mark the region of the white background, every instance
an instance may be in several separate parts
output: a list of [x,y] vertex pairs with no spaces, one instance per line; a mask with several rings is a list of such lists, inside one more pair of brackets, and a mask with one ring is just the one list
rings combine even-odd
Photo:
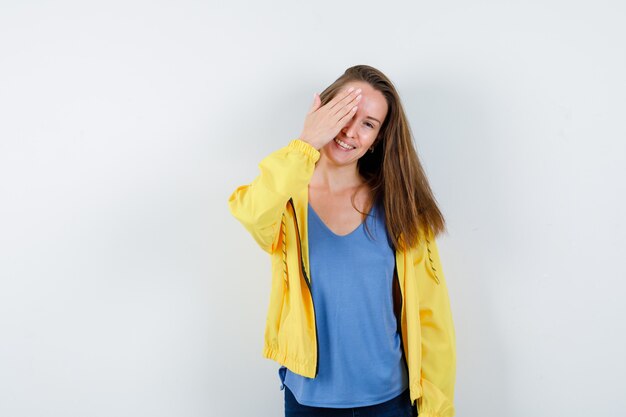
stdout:
[[620,416],[626,408],[624,306],[626,135],[626,4],[622,1],[564,1],[308,2],[107,1],[4,1],[0,5],[0,416],[281,416],[284,410],[276,363],[261,357],[270,279],[270,260],[227,210],[227,198],[236,187],[255,178],[259,160],[298,135],[314,92],[320,92],[352,65],[369,64],[389,75],[401,94],[420,155],[448,225],[448,233],[438,240],[449,289],[457,337],[458,368],[455,401],[458,417],[545,416]]

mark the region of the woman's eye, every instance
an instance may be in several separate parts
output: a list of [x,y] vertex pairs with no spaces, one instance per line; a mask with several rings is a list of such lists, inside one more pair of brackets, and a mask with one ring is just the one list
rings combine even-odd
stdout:
[[365,124],[371,128],[373,128],[373,125],[371,123],[367,123]]

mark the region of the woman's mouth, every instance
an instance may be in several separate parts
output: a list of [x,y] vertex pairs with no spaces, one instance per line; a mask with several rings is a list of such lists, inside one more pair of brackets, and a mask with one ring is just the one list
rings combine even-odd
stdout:
[[344,150],[351,150],[357,148],[354,146],[352,146],[344,142],[337,138],[335,138],[334,141],[338,146],[340,148]]

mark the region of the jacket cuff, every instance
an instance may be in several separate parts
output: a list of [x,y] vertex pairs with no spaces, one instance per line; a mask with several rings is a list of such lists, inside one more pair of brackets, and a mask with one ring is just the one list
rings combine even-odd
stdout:
[[310,144],[299,139],[294,139],[289,142],[288,147],[289,149],[293,149],[298,150],[302,152],[308,156],[313,159],[314,163],[318,161],[320,157],[320,152],[311,145]]

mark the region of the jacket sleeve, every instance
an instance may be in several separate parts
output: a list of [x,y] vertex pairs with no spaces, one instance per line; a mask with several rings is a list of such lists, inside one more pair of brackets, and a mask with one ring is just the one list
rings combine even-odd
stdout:
[[231,214],[240,221],[264,251],[271,253],[277,249],[281,218],[289,199],[303,187],[307,187],[320,154],[318,150],[308,143],[298,139],[294,139],[286,146],[270,154],[259,163],[260,174],[249,184],[239,186],[230,196],[228,202]]
[[453,417],[455,413],[454,402],[454,394],[456,374],[456,350],[455,333],[448,292],[445,278],[443,273],[437,244],[431,230],[426,236],[425,242],[421,246],[415,259],[417,275],[417,283],[419,291],[419,307],[422,351],[421,372],[422,396],[418,398],[418,413],[420,417]]

